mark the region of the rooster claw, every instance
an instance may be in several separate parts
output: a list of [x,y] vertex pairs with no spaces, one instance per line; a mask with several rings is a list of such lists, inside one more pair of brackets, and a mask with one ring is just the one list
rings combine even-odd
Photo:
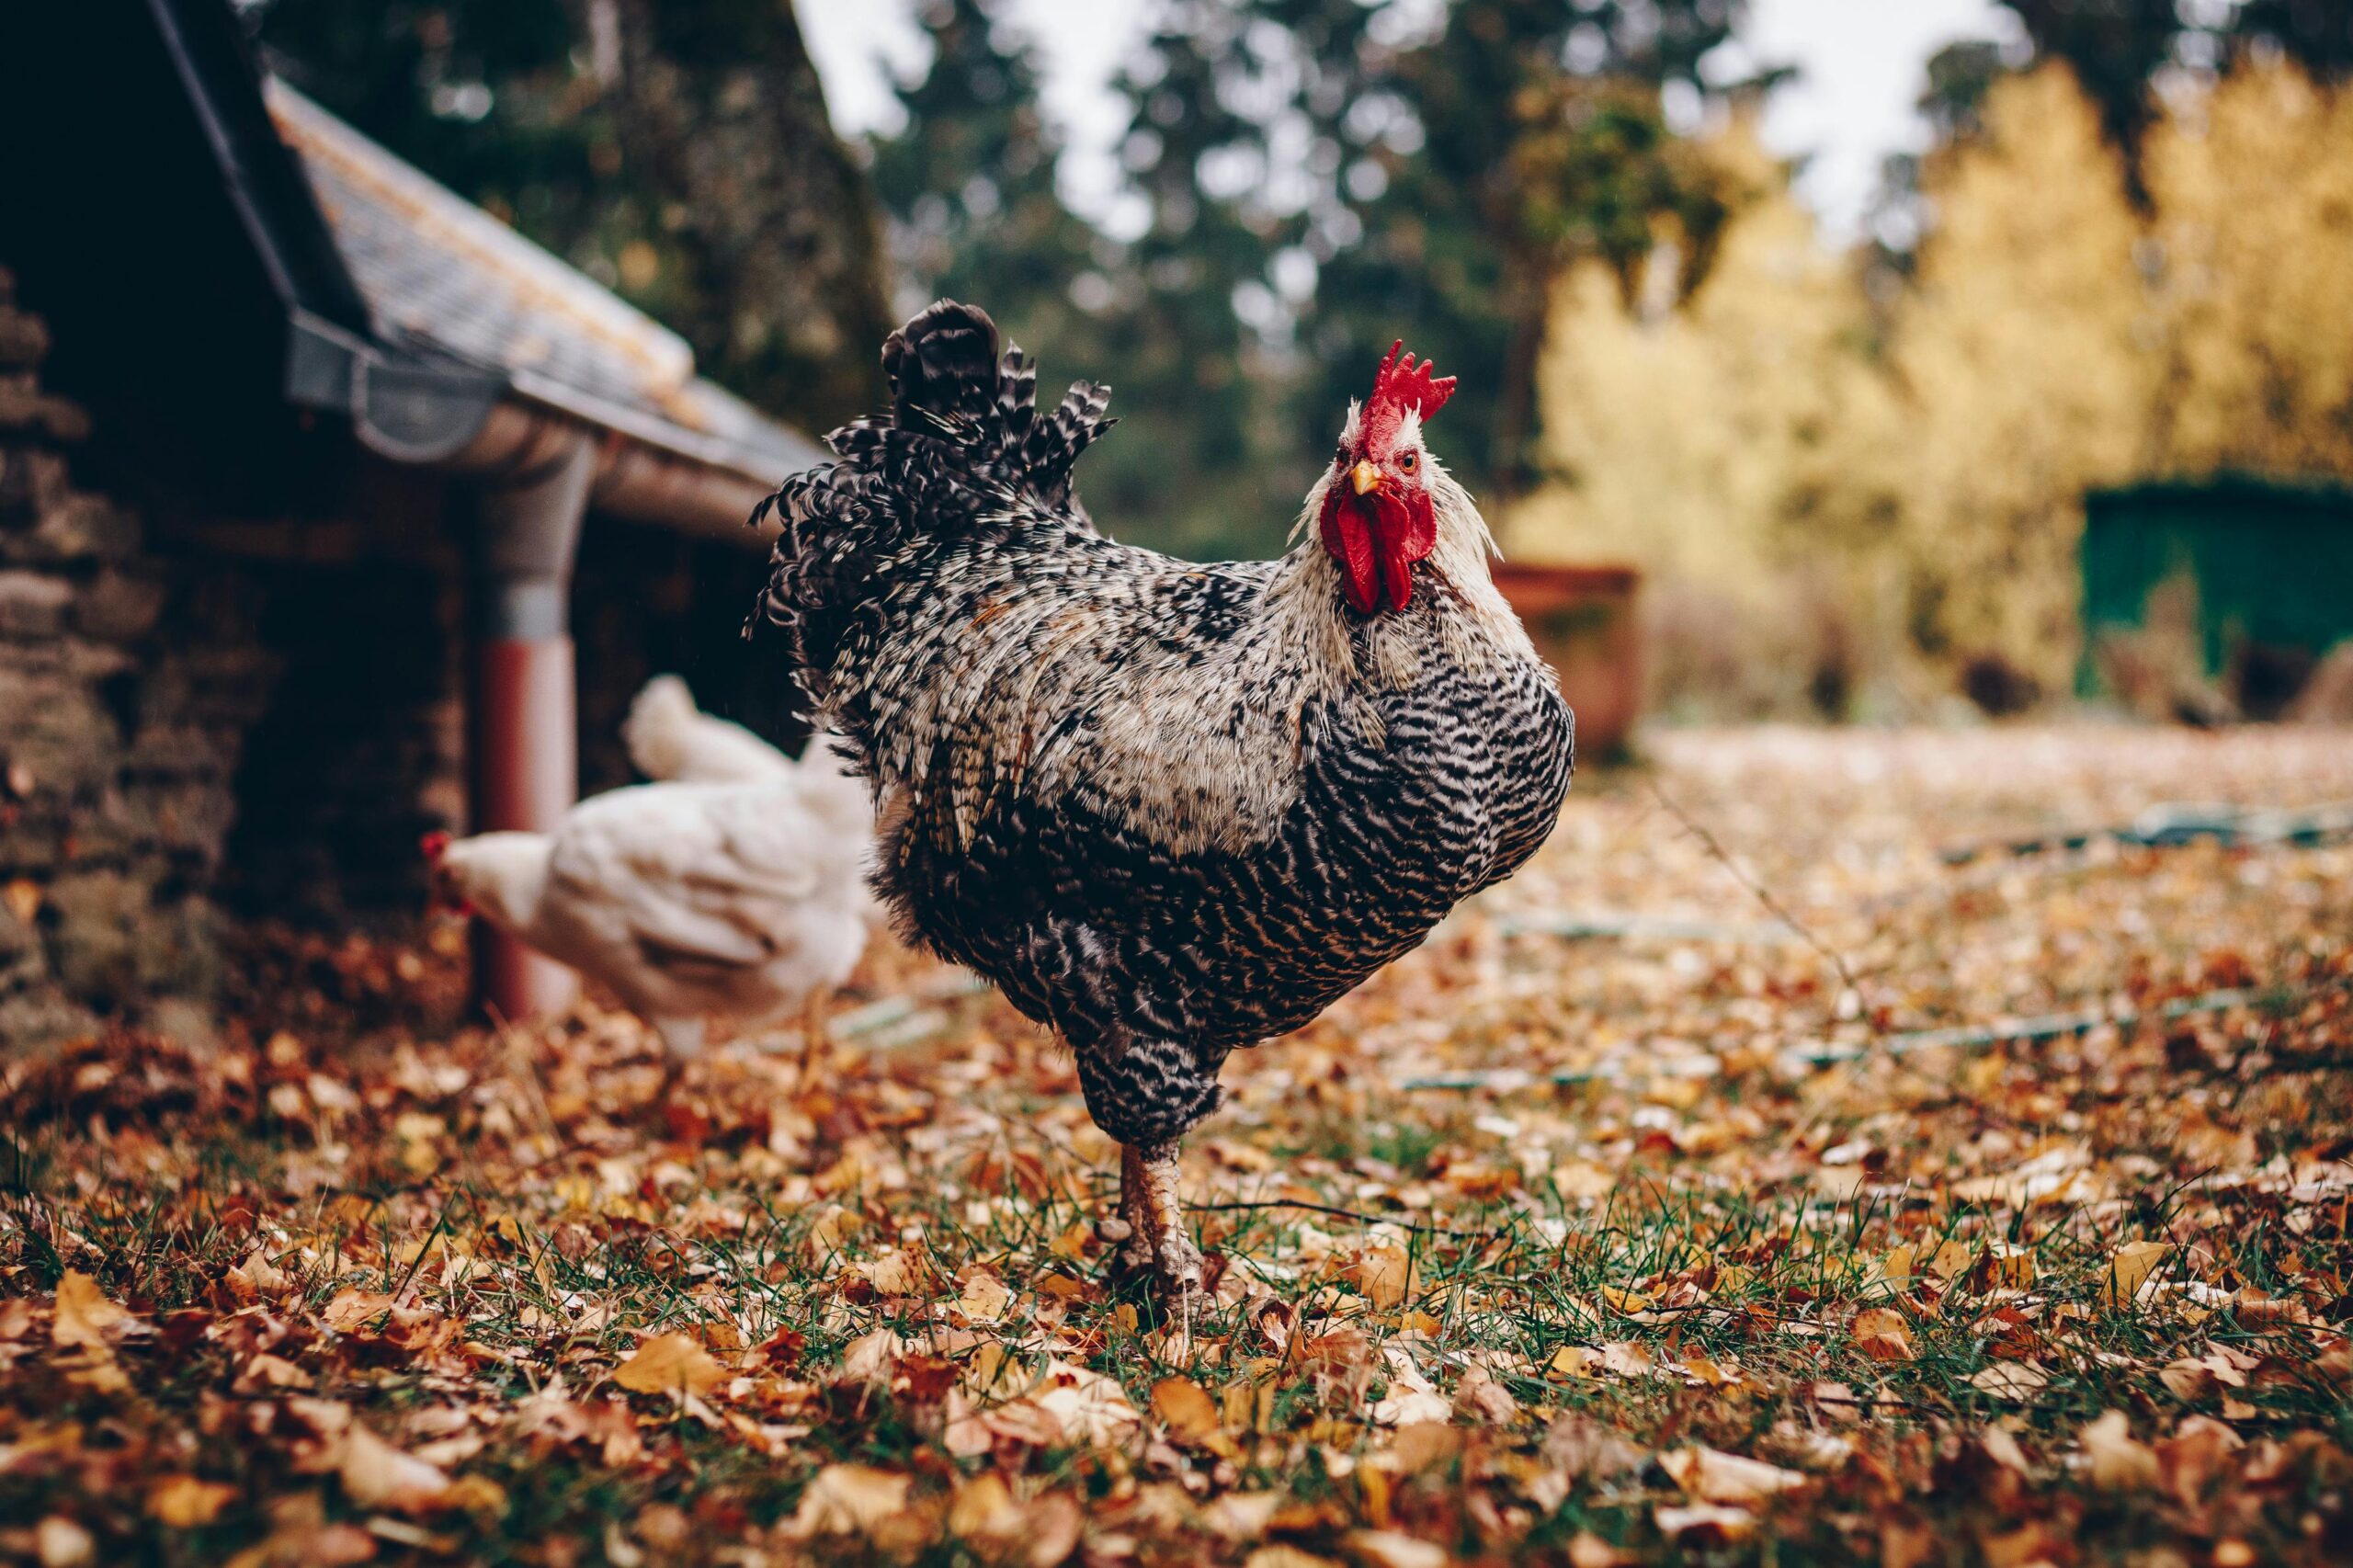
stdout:
[[1174,1144],[1148,1151],[1131,1145],[1123,1149],[1120,1217],[1098,1222],[1097,1236],[1117,1245],[1112,1263],[1118,1275],[1149,1279],[1155,1306],[1165,1318],[1189,1323],[1192,1308],[1209,1302],[1204,1257],[1185,1224],[1177,1193],[1177,1161]]

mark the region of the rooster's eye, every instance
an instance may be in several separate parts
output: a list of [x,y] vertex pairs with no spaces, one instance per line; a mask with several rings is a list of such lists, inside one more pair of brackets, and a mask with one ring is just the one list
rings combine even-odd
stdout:
[[1409,449],[1399,458],[1399,465],[1402,471],[1408,473],[1413,472],[1417,465],[1417,453]]

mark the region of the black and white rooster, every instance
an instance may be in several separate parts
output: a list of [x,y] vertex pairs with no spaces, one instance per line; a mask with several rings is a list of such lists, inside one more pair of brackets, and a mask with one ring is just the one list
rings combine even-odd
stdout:
[[1308,493],[1294,547],[1279,561],[1199,564],[1115,542],[1097,532],[1072,494],[1072,464],[1108,426],[1107,390],[1082,381],[1049,414],[1035,407],[1035,370],[980,309],[941,301],[890,336],[882,350],[893,406],[831,436],[839,460],[788,481],[772,501],[786,523],[756,618],[790,630],[813,695],[878,798],[878,890],[914,941],[977,971],[1070,1044],[1092,1118],[1123,1146],[1121,1255],[1174,1306],[1199,1289],[1203,1265],[1176,1200],[1177,1141],[1219,1105],[1218,1072],[1229,1052],[1297,1028],[1423,937],[1459,902],[1520,867],[1554,826],[1570,777],[1574,718],[1488,572],[1491,536],[1472,501],[1429,452],[1423,430],[1454,387],[1392,347]]

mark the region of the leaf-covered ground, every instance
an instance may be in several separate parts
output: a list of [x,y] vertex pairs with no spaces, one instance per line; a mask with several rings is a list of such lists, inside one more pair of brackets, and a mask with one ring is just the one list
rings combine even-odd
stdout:
[[127,1034],[8,1069],[0,1110],[0,1554],[54,1563],[914,1562],[1429,1565],[1453,1560],[2244,1564],[2353,1557],[2353,850],[2344,812],[2141,814],[2162,801],[2299,809],[2353,800],[2353,735],[2087,730],[1667,735],[1649,768],[1586,780],[1540,861],[1307,1031],[1231,1062],[1232,1104],[1187,1149],[1186,1178],[1220,1303],[1184,1330],[1109,1278],[1092,1221],[1108,1211],[1116,1153],[1086,1121],[1067,1061],[991,995],[901,951],[878,952],[837,1010],[831,1060],[803,1083],[797,1037],[720,1047],[662,1104],[654,1047],[631,1018],[592,1011],[540,1031],[426,1028],[452,985],[453,933],[423,952],[313,940],[252,969],[245,1020],[202,1051]]

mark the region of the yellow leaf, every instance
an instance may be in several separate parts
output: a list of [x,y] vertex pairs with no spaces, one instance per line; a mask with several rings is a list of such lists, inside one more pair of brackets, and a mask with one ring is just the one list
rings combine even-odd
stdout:
[[147,1516],[170,1528],[187,1529],[210,1525],[237,1495],[235,1489],[222,1483],[206,1482],[183,1473],[161,1477],[151,1485],[144,1504]]
[[0,888],[0,904],[4,904],[20,924],[29,926],[37,915],[43,902],[42,890],[39,884],[26,878],[17,878]]
[[1943,1243],[1920,1266],[1927,1272],[1944,1279],[1956,1279],[1966,1272],[1974,1261],[1975,1254],[1967,1244],[1957,1239],[1949,1239]]
[[92,1278],[78,1271],[68,1270],[58,1282],[51,1332],[52,1343],[60,1347],[86,1346],[104,1348],[109,1332],[134,1319],[134,1315],[105,1295]]
[[949,1516],[949,1531],[957,1538],[1011,1535],[1018,1527],[1022,1514],[1002,1478],[993,1471],[985,1471],[957,1490]]
[[646,1393],[700,1394],[727,1379],[727,1372],[699,1342],[680,1333],[668,1333],[646,1340],[614,1372],[614,1381],[630,1392]]
[[1548,1377],[1558,1379],[1587,1378],[1593,1376],[1601,1358],[1599,1353],[1588,1346],[1574,1345],[1563,1345],[1555,1351],[1546,1365],[1545,1371]]
[[1990,1283],[1996,1288],[2022,1290],[2031,1285],[2036,1278],[2036,1262],[2031,1251],[1995,1245],[1987,1252]]
[[1155,1383],[1151,1393],[1151,1408],[1157,1418],[1176,1437],[1198,1445],[1222,1435],[1222,1425],[1216,1404],[1199,1385],[1183,1377],[1167,1377]]
[[2112,1261],[2102,1292],[2103,1305],[2120,1307],[2132,1301],[2143,1285],[2171,1250],[2168,1244],[2142,1240],[2126,1244],[2119,1249]]
[[1915,1353],[1910,1340],[1908,1325],[1901,1314],[1890,1309],[1875,1308],[1858,1312],[1852,1327],[1853,1339],[1857,1348],[1872,1358],[1888,1361],[1909,1361],[1915,1359]]

